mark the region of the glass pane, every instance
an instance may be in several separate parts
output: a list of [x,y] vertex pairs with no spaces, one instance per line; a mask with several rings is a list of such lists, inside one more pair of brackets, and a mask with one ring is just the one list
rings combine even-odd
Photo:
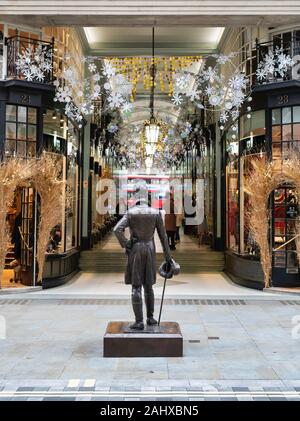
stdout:
[[286,158],[290,156],[291,154],[296,152],[297,148],[298,145],[294,145],[294,142],[290,141],[287,141],[282,143],[282,153]]
[[31,141],[36,141],[36,126],[34,125],[28,125],[28,140]]
[[285,260],[286,254],[285,256],[285,251],[276,251],[274,254],[274,263],[275,267],[285,267]]
[[292,129],[291,125],[283,125],[282,128],[282,140],[286,141],[287,140],[292,140]]
[[281,156],[281,143],[273,143],[272,148],[272,157],[273,159],[280,158]]
[[24,141],[18,141],[17,144],[17,156],[24,157],[26,156],[26,142]]
[[284,107],[282,110],[282,124],[292,123],[291,122],[291,107]]
[[27,109],[28,108],[19,106],[18,109],[18,122],[26,122],[26,117]]
[[7,105],[6,108],[6,120],[12,121],[16,121],[16,106],[14,105]]
[[281,126],[279,125],[277,126],[273,126],[272,129],[272,140],[275,141],[281,141]]
[[[276,219],[275,222],[275,228],[274,226],[275,232],[275,236],[285,236],[285,220],[283,219]],[[276,240],[279,241],[279,239]]]
[[26,124],[18,124],[18,140],[26,140]]
[[296,221],[294,220],[287,220],[287,233],[290,238],[294,237],[296,234]]
[[263,135],[265,134],[265,110],[261,110],[253,112],[252,117],[250,120],[251,122],[251,131],[254,136]]
[[300,106],[297,106],[293,107],[293,122],[296,123],[300,122]]
[[13,140],[6,140],[5,145],[5,155],[8,156],[13,156],[15,154],[16,150],[16,142]]
[[275,246],[277,247],[281,245],[286,241],[285,234],[285,220],[277,219],[275,219],[274,226],[275,231],[274,236]]
[[36,143],[34,142],[28,142],[27,145],[27,156],[30,157],[35,156],[36,152]]
[[282,124],[281,123],[281,109],[273,109],[272,112],[272,125]]
[[14,123],[6,123],[6,138],[11,139],[15,139],[16,137],[16,124]]
[[287,267],[290,268],[298,268],[298,264],[297,255],[296,251],[288,251],[287,254]]
[[36,124],[36,110],[37,109],[29,107],[31,108],[28,108],[28,123]]
[[293,140],[300,140],[300,124],[294,124],[293,127]]

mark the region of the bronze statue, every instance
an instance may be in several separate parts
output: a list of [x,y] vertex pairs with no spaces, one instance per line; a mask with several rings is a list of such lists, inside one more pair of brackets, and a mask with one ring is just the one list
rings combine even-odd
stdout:
[[[175,263],[172,258],[165,229],[160,211],[148,205],[148,191],[145,185],[137,185],[136,192],[139,196],[135,206],[131,207],[114,228],[114,232],[121,246],[126,249],[127,257],[127,265],[125,275],[125,284],[132,284],[132,304],[135,317],[135,323],[130,326],[131,329],[144,330],[143,316],[142,287],[144,288],[144,296],[147,314],[147,325],[152,326],[157,325],[157,321],[153,318],[154,310],[154,298],[153,285],[156,281],[156,252],[154,240],[155,229],[157,230],[163,249],[167,266],[173,268]],[[125,237],[124,232],[127,227],[129,227],[130,233],[130,239]]]

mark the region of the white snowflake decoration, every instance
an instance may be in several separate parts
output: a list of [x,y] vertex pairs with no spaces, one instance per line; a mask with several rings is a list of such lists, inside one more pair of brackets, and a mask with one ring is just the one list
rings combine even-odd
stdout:
[[120,108],[124,103],[124,98],[122,97],[120,93],[116,92],[112,92],[108,98],[109,108],[113,109],[118,108]]
[[[212,65],[212,60],[209,60],[209,65],[204,64],[201,68],[198,74],[185,70],[183,74],[177,74],[174,76],[173,83],[175,87],[173,93],[172,102],[176,105],[185,105],[185,99],[191,101],[198,109],[207,109],[219,112],[223,119],[224,124],[224,116],[226,115],[227,120],[238,112],[246,97],[246,93],[248,86],[248,81],[244,74],[238,70],[232,60],[236,53],[232,53],[228,55],[220,54],[214,54],[207,57],[215,59],[215,65]],[[220,67],[225,64],[230,69],[225,72]]]
[[50,47],[46,45],[38,44],[40,45],[32,45],[26,48],[20,53],[17,56],[16,63],[15,61],[16,70],[22,74],[25,80],[29,81],[44,82],[45,79],[49,79],[51,74],[52,68],[52,51]]
[[[82,61],[87,64],[87,69],[90,74],[83,81],[78,73],[74,65],[66,66],[61,79],[55,84],[56,88],[55,100],[65,104],[65,111],[67,116],[74,119],[78,122],[80,122],[79,114],[66,105],[72,102],[77,109],[84,115],[88,115],[95,111],[94,102],[102,98],[105,100],[102,107],[102,111],[121,109],[122,112],[129,112],[133,109],[129,100],[132,90],[132,85],[126,80],[122,74],[118,74],[116,70],[108,60],[104,60],[98,57],[85,57]],[[65,56],[66,63],[72,58]],[[99,82],[102,78],[106,79],[103,84]]]
[[280,77],[282,78],[286,77],[288,73],[294,64],[293,58],[289,55],[284,53],[283,48],[276,47],[276,50],[271,50],[264,56],[263,60],[259,62],[256,73],[257,78],[259,82],[264,82],[274,78]]
[[181,105],[181,104],[183,100],[182,95],[177,92],[176,91],[173,95],[172,100],[173,104],[177,106]]

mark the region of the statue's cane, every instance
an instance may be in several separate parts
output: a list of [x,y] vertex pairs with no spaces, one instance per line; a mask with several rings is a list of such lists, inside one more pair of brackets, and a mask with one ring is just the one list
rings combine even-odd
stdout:
[[160,309],[158,323],[158,327],[160,324],[161,316],[163,304],[165,291],[167,277],[165,277],[164,282],[163,290],[162,295]]

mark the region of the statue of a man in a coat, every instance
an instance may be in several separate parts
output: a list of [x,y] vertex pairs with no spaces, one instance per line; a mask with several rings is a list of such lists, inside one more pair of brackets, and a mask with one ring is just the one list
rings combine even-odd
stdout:
[[[125,275],[125,284],[132,284],[132,304],[135,317],[135,323],[130,326],[131,329],[144,330],[143,315],[142,286],[144,290],[144,295],[147,313],[147,325],[152,326],[158,323],[153,317],[154,309],[154,298],[153,285],[156,281],[156,253],[154,239],[155,230],[157,230],[163,249],[167,264],[172,265],[172,260],[165,229],[160,211],[149,206],[148,201],[148,190],[145,185],[139,184],[136,188],[136,195],[138,195],[138,199],[134,207],[130,208],[114,228],[114,232],[119,241],[121,246],[126,249],[128,260]],[[127,227],[129,227],[130,233],[130,239],[125,237],[124,232]]]

